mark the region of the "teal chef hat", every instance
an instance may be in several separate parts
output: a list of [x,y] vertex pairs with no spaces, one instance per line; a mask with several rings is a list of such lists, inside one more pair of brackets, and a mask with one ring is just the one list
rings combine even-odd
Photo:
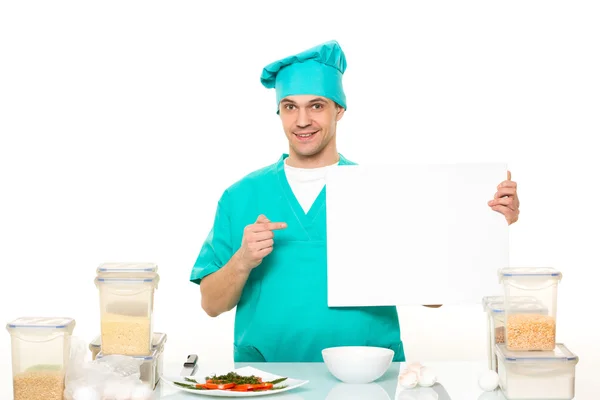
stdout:
[[267,65],[262,71],[261,82],[266,88],[275,88],[276,94],[277,110],[281,100],[287,96],[304,94],[322,96],[330,99],[346,109],[346,100],[342,83],[342,77],[347,65],[345,56],[338,42],[334,40],[316,46],[292,56],[287,57]]

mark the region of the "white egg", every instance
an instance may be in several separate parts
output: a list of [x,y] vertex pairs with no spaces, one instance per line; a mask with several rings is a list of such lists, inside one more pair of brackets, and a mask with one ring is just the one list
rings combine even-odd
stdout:
[[422,367],[418,375],[418,382],[420,386],[427,387],[433,386],[437,381],[437,378],[433,370],[427,367]]
[[398,379],[399,384],[403,387],[409,389],[416,387],[418,383],[418,379],[417,374],[413,371],[406,371],[401,374],[400,375]]
[[118,388],[115,398],[115,400],[130,400],[131,396],[131,393],[132,389],[130,385],[123,383]]
[[420,371],[423,366],[420,362],[411,362],[407,367],[408,370],[413,371],[418,375],[419,375]]
[[131,393],[131,399],[134,400],[146,400],[151,398],[153,392],[152,391],[149,386],[143,385],[139,385],[134,388],[133,389]]
[[99,393],[94,389],[90,387],[79,387],[74,391],[73,396],[73,400],[101,400],[101,397]]
[[116,382],[111,382],[105,384],[103,394],[103,399],[113,399],[117,396],[118,392],[118,388],[117,387],[118,383]]
[[481,375],[478,382],[481,389],[487,392],[493,391],[498,387],[499,381],[499,377],[496,372],[492,370],[488,370]]
[[113,380],[105,384],[104,393],[105,398],[113,400],[128,400],[131,394],[131,389],[129,385],[121,381],[117,380]]

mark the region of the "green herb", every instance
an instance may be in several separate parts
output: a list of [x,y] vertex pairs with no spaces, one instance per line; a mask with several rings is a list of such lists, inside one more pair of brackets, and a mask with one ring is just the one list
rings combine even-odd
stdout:
[[206,377],[206,381],[211,380],[211,382],[215,384],[234,383],[238,385],[241,384],[257,384],[261,383],[260,378],[253,375],[249,376],[242,376],[234,372],[231,372],[225,375],[218,375],[220,376],[215,375]]
[[282,378],[276,379],[272,381],[266,383],[272,383],[274,385],[284,381],[288,378],[284,377]]
[[197,390],[209,390],[203,387],[197,387],[194,385],[187,384],[178,382],[172,382],[177,385],[188,389]]
[[200,383],[195,380],[196,379],[190,379],[192,378],[185,377],[184,379],[189,382],[198,383]]
[[283,386],[274,386],[269,390],[278,390],[283,389],[287,387],[286,385],[281,385]]

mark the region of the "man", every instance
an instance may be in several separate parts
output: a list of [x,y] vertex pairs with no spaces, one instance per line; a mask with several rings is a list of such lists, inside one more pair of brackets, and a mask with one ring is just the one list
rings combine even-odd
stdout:
[[[321,349],[332,346],[361,345],[385,347],[394,350],[394,361],[405,361],[397,311],[393,306],[371,307],[331,308],[327,306],[326,223],[324,178],[329,167],[355,164],[338,153],[336,146],[336,126],[346,110],[346,101],[341,78],[346,68],[345,55],[337,42],[331,41],[273,63],[264,68],[261,78],[262,85],[276,90],[277,110],[289,143],[289,154],[283,154],[277,162],[249,174],[226,189],[219,200],[213,227],[202,247],[191,273],[190,280],[200,286],[203,308],[209,316],[215,317],[236,307],[234,338],[234,361],[239,362],[306,362],[321,361]],[[518,214],[518,201],[515,184],[508,179],[499,186],[490,207],[506,216],[509,223],[516,221]]]

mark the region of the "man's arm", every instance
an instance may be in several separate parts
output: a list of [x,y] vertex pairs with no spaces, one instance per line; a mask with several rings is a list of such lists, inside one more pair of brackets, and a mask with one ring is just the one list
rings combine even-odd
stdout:
[[234,308],[239,301],[243,289],[252,270],[262,263],[263,259],[272,252],[274,243],[274,230],[284,229],[288,226],[284,223],[275,223],[268,220],[264,215],[260,215],[255,223],[245,227],[241,247],[234,254],[229,261],[216,271],[205,276],[200,282],[201,301],[202,307],[209,316],[215,317]]
[[238,302],[251,270],[243,266],[239,253],[237,251],[228,262],[221,268],[217,271],[203,278],[200,285],[202,309],[211,317],[215,317],[234,308]]

